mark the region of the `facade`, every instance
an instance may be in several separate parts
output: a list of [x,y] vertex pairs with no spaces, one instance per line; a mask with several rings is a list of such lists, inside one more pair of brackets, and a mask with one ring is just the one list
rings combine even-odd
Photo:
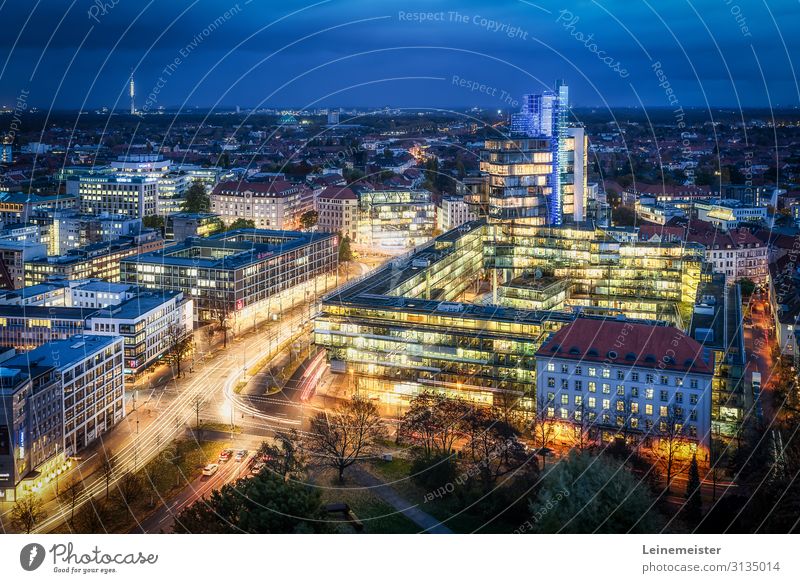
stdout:
[[739,227],[740,223],[765,223],[767,219],[767,206],[760,206],[746,205],[734,199],[716,199],[708,202],[696,202],[694,206],[698,219],[710,223],[721,230],[733,230]]
[[53,341],[47,345],[16,356],[2,363],[2,367],[26,369],[30,367],[55,369],[55,374],[59,382],[59,394],[62,401],[56,405],[63,411],[63,443],[61,450],[65,457],[71,457],[124,418],[123,361],[123,339],[117,336],[102,336],[81,334],[65,340]]
[[272,296],[309,281],[336,268],[338,261],[338,246],[336,237],[330,234],[250,229],[241,229],[202,239],[191,238],[157,252],[149,253],[123,259],[121,263],[122,282],[153,288],[182,291],[194,302],[197,317],[202,321],[211,320],[217,312],[236,314],[243,310],[252,311],[266,305]]
[[446,232],[463,224],[477,219],[470,206],[464,201],[463,197],[455,196],[443,196],[440,205],[437,209],[437,229],[443,232]]
[[55,367],[45,364],[33,364],[5,360],[0,362],[0,502],[14,502],[19,492],[50,480],[56,473],[66,468],[63,444],[63,402],[61,394],[62,387]]
[[343,187],[329,187],[322,190],[317,196],[316,201],[318,216],[317,228],[323,232],[334,233],[340,233],[349,237],[351,241],[358,242],[359,208],[359,196],[350,189]]
[[127,301],[101,309],[86,318],[86,329],[89,333],[98,335],[119,336],[124,337],[124,371],[126,378],[133,380],[163,356],[169,352],[172,343],[178,335],[182,338],[192,334],[193,326],[193,300],[185,300],[183,292],[173,291],[152,291],[140,291],[140,292]]
[[662,436],[675,432],[690,443],[707,448],[711,437],[712,370],[704,360],[702,346],[677,328],[624,321],[578,318],[550,336],[536,353],[538,407],[543,416],[564,422],[578,431],[588,428],[589,434],[599,441],[606,442],[621,438],[636,441],[659,440]]
[[165,225],[165,236],[168,241],[181,242],[190,237],[206,237],[220,232],[224,229],[224,225],[219,216],[211,213],[174,213],[166,216]]
[[299,227],[301,214],[314,209],[313,191],[304,185],[277,180],[270,182],[242,182],[232,181],[219,183],[211,192],[211,212],[220,216],[225,224],[229,225],[238,219],[253,220],[256,228],[285,229],[294,229]]
[[0,289],[12,290],[21,288],[25,286],[25,272],[28,262],[46,257],[47,252],[45,245],[26,241],[0,241]]
[[48,255],[62,255],[71,250],[95,243],[114,241],[126,236],[139,234],[142,229],[142,219],[125,215],[111,215],[104,213],[97,215],[87,215],[81,214],[75,210],[51,212],[52,223],[49,228]]
[[10,346],[20,350],[30,350],[50,342],[67,339],[84,331],[86,318],[96,310],[67,307],[0,305],[0,344],[4,346]]
[[97,214],[104,213],[139,218],[157,214],[158,186],[158,179],[145,176],[137,176],[98,174],[77,177],[67,182],[67,194],[77,194],[80,200],[80,209],[82,214]]
[[436,226],[436,209],[430,192],[425,190],[364,190],[359,193],[359,221],[357,242],[362,245],[388,249],[400,249],[424,244],[433,237]]
[[[705,249],[706,260],[711,264],[714,271],[725,274],[727,283],[731,283],[744,279],[749,279],[758,285],[765,285],[768,281],[769,274],[767,245],[745,228],[728,231],[724,231],[711,228],[692,228],[686,236],[687,240],[691,242],[701,244]],[[693,227],[698,223],[692,223]]]
[[588,141],[583,128],[568,126],[569,102],[569,88],[563,81],[557,80],[554,92],[547,91],[540,95],[523,95],[521,112],[512,116],[510,138],[503,140],[487,140],[481,156],[481,170],[489,176],[489,193],[490,216],[496,219],[523,219],[533,224],[561,225],[566,222],[580,222],[585,220],[588,207],[587,166]]
[[71,280],[91,279],[95,278],[113,282],[120,281],[120,261],[125,258],[162,249],[165,241],[154,231],[143,231],[141,235],[128,237],[105,243],[98,243],[70,250],[63,256],[42,257],[25,263],[25,282],[27,286],[41,284],[54,277]]
[[0,192],[0,222],[7,224],[27,223],[33,215],[38,213],[76,207],[78,202],[77,196],[69,194],[66,195],[39,195],[32,193],[28,194],[20,192],[13,193],[7,192]]

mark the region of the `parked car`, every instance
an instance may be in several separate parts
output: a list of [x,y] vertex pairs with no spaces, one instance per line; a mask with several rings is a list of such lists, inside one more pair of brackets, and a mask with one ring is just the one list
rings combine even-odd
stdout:
[[235,459],[236,462],[240,462],[244,460],[248,453],[247,450],[238,450],[236,454]]
[[230,449],[225,449],[220,453],[218,462],[226,462],[230,459],[234,452]]
[[219,465],[215,463],[212,463],[205,466],[202,472],[203,477],[204,476],[211,476],[215,474],[218,470],[219,469]]

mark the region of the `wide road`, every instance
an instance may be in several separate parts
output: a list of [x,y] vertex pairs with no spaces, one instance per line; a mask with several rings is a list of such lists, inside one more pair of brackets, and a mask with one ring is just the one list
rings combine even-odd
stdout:
[[[138,470],[196,421],[196,403],[201,402],[201,418],[208,420],[213,419],[224,423],[235,417],[247,415],[250,411],[231,406],[232,387],[240,380],[245,370],[267,356],[309,326],[310,309],[308,303],[300,303],[276,322],[269,322],[257,331],[250,330],[228,344],[227,349],[215,351],[205,357],[205,361],[195,362],[193,375],[176,381],[178,390],[172,400],[158,408],[147,408],[143,405],[100,439],[96,454],[81,460],[67,475],[82,478],[84,487],[76,502],[76,509],[94,497],[105,494],[106,485],[104,477],[98,471],[99,461],[110,453],[115,469],[111,483],[112,489],[125,472]],[[34,532],[44,533],[61,525],[71,513],[71,506],[51,499],[44,506],[47,517],[38,524]],[[10,531],[11,504],[0,517],[2,531]],[[270,429],[269,416],[259,419],[260,429]],[[273,428],[285,428],[279,424],[275,424]]]

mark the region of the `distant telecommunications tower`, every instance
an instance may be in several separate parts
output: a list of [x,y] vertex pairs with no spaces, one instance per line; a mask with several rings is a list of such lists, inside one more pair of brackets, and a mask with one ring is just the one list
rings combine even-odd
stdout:
[[130,80],[129,88],[130,102],[130,111],[131,115],[135,115],[136,112],[135,107],[135,85],[133,75],[131,75]]

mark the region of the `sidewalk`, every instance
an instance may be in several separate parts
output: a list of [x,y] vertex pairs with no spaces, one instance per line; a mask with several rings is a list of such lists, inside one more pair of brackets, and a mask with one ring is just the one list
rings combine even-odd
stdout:
[[361,485],[369,487],[378,497],[404,515],[422,529],[423,533],[436,534],[452,534],[451,530],[434,517],[419,509],[417,504],[412,504],[405,499],[392,487],[385,484],[362,467],[355,464],[348,469],[349,474]]

